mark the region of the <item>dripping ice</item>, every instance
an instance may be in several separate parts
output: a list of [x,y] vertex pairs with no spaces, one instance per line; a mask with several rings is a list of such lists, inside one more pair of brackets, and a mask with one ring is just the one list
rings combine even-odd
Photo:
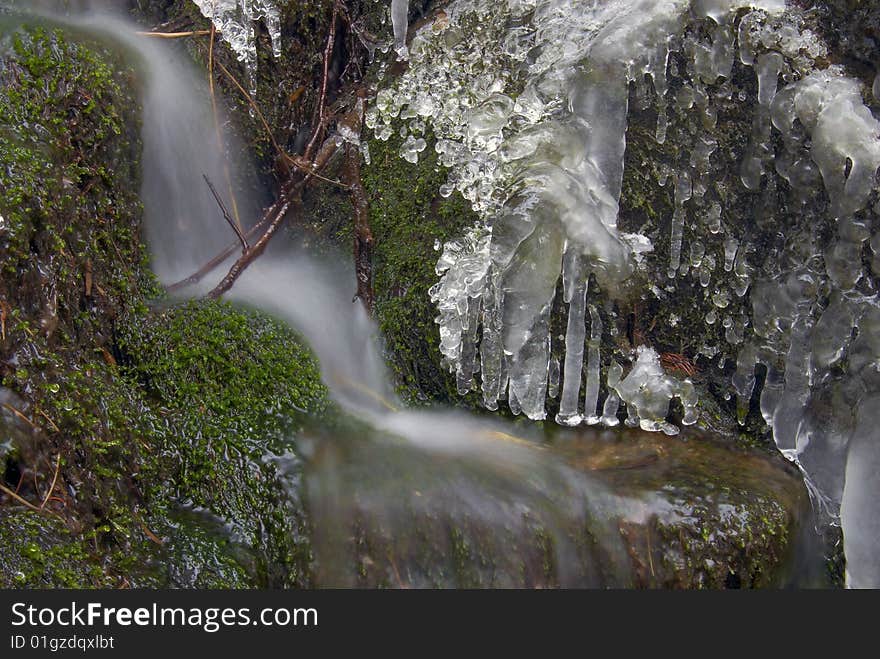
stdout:
[[[629,84],[657,106],[656,142],[667,142],[671,113],[693,113],[693,142],[688,166],[675,170],[661,164],[657,183],[668,186],[673,203],[664,278],[649,282],[649,294],[662,301],[674,293],[679,282],[692,278],[706,294],[705,323],[718,329],[723,342],[699,347],[703,359],[737,363],[730,387],[744,422],[754,396],[780,450],[802,468],[819,505],[845,528],[849,585],[880,584],[879,567],[859,558],[876,539],[866,502],[880,490],[863,465],[877,459],[877,442],[871,437],[871,405],[880,391],[880,302],[868,275],[880,275],[880,232],[862,217],[874,194],[880,157],[880,125],[862,99],[878,95],[879,76],[865,85],[836,66],[815,66],[829,55],[821,39],[781,0],[754,2],[715,0],[647,2],[617,0],[584,7],[553,0],[457,1],[447,6],[445,26],[421,29],[409,43],[410,68],[393,87],[380,92],[366,122],[381,140],[390,137],[393,122],[403,121],[413,144],[431,123],[441,164],[452,170],[441,195],[458,190],[482,217],[478,226],[444,246],[431,296],[438,309],[442,352],[462,392],[481,385],[486,407],[495,410],[506,395],[512,411],[544,419],[546,397],[559,397],[559,423],[627,423],[648,429],[676,432],[667,419],[670,400],[680,398],[684,423],[696,422],[699,404],[693,383],[670,374],[654,349],[643,345],[633,353],[611,350],[613,325],[602,328],[602,304],[646,272],[643,260],[653,247],[646,235],[622,233],[616,226],[626,140]],[[803,211],[801,231],[779,253],[760,254],[723,203],[729,192],[711,179],[717,112],[712,94],[725,94],[735,59],[753,71],[758,87],[751,134],[739,165],[738,186],[769,200],[783,181],[801,206],[821,192],[828,198],[827,214]],[[685,57],[690,81],[671,92],[666,79],[673,51]],[[550,313],[560,303],[569,316],[564,336],[550,336]],[[820,248],[816,227],[830,222],[835,236]],[[683,34],[685,24],[703,19],[704,35]],[[774,210],[768,205],[758,221],[772,226]]]
[[[423,144],[421,119],[429,120],[438,139],[435,147],[443,164],[453,169],[444,194],[456,188],[484,218],[480,226],[446,246],[437,267],[441,280],[430,292],[439,312],[441,350],[462,391],[472,389],[479,371],[485,404],[492,410],[507,391],[517,410],[536,420],[544,418],[552,348],[548,322],[561,272],[568,315],[558,421],[567,424],[598,421],[600,352],[601,337],[590,337],[591,348],[587,349],[587,281],[592,276],[601,291],[612,292],[631,276],[650,244],[646,237],[617,231],[617,214],[622,181],[629,83],[647,74],[662,99],[666,90],[666,70],[673,36],[681,32],[690,10],[717,21],[716,39],[700,60],[701,73],[709,80],[730,71],[733,56],[732,9],[756,5],[773,12],[784,6],[779,2],[697,2],[692,9],[688,0],[657,2],[616,1],[586,8],[559,1],[489,2],[462,0],[449,6],[447,27],[420,30],[410,44],[412,67],[393,88],[380,92],[366,122],[382,140],[390,136],[394,119],[412,119],[401,155],[414,163]],[[678,270],[686,210],[693,188],[690,172],[675,177],[676,215],[672,224],[670,277]],[[398,47],[406,23],[392,5]],[[710,139],[698,153],[697,171],[715,148]],[[504,92],[518,75],[524,84],[515,99]],[[461,94],[460,69],[468,71],[468,96]],[[476,41],[464,38],[477,28],[483,35]],[[586,359],[586,390],[582,385]],[[536,61],[526,61],[537,50]]]
[[256,36],[255,21],[263,21],[270,38],[274,57],[281,57],[281,37],[280,10],[275,0],[193,0],[204,16],[211,19],[219,33],[244,65],[249,77],[251,92],[255,92],[255,76],[257,65]]

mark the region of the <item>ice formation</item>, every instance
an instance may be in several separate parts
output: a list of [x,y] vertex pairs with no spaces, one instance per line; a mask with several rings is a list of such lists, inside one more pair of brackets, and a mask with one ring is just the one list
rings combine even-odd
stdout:
[[[442,353],[463,392],[480,385],[487,408],[495,409],[506,396],[513,412],[544,419],[547,397],[558,398],[558,423],[626,423],[675,433],[667,417],[673,397],[681,400],[680,422],[693,423],[698,415],[696,388],[646,344],[633,351],[622,345],[615,301],[635,293],[644,302],[679,304],[689,295],[701,324],[672,313],[655,320],[684,333],[707,334],[692,351],[704,368],[735,369],[729,388],[742,423],[757,405],[780,450],[802,468],[815,498],[831,520],[843,519],[850,585],[880,584],[880,575],[867,562],[879,534],[868,502],[880,498],[880,478],[872,468],[879,450],[871,402],[880,397],[880,210],[876,176],[880,161],[880,125],[864,99],[880,97],[880,78],[858,81],[828,62],[828,48],[810,28],[807,14],[781,1],[693,0],[570,2],[559,0],[458,0],[445,7],[445,19],[416,32],[409,45],[410,68],[390,88],[380,91],[366,122],[382,140],[399,127],[415,141],[430,123],[441,163],[451,169],[442,195],[458,190],[481,216],[480,225],[444,246],[431,296],[438,309]],[[655,163],[656,182],[668,189],[673,211],[661,221],[664,233],[625,233],[617,226],[629,112],[656,111],[655,143],[672,147],[676,161]],[[732,110],[751,118],[751,127],[731,145],[719,115]],[[733,81],[735,68],[753,72],[756,93]],[[554,313],[567,308],[567,328],[552,331]],[[666,241],[662,260],[651,251],[657,240]],[[414,160],[409,138],[402,154]]]
[[280,11],[275,0],[193,0],[204,16],[212,20],[218,32],[236,54],[237,58],[243,63],[248,73],[251,91],[255,92],[255,76],[257,61],[255,21],[263,21],[270,37],[274,57],[280,57],[281,38]]
[[[480,226],[446,246],[436,269],[442,280],[430,291],[440,313],[441,352],[456,375],[460,391],[470,390],[479,371],[485,404],[492,410],[506,394],[512,408],[534,419],[544,419],[551,358],[550,317],[561,272],[563,301],[569,314],[558,421],[569,425],[599,421],[598,407],[601,335],[587,338],[588,284],[591,276],[602,291],[613,291],[631,276],[644,249],[645,236],[623,236],[616,225],[621,190],[630,81],[645,84],[646,75],[665,104],[668,65],[673,39],[681,33],[691,13],[714,20],[713,40],[695,54],[699,75],[708,82],[729,73],[734,55],[733,9],[750,5],[774,12],[785,6],[777,0],[758,2],[668,0],[662,2],[623,0],[585,5],[557,0],[460,0],[448,6],[443,27],[429,26],[415,35],[409,49],[413,67],[390,89],[381,90],[366,122],[382,140],[389,138],[394,120],[411,120],[401,155],[415,163],[414,147],[427,119],[438,137],[435,148],[452,173],[443,193],[458,189],[485,218]],[[669,273],[673,278],[680,265],[686,203],[695,192],[691,172],[675,175],[676,212],[672,225]],[[696,176],[715,148],[708,139],[697,152]],[[600,313],[591,310],[591,328],[601,325]],[[581,388],[586,358],[586,389]],[[662,113],[657,138],[663,137]]]
[[406,59],[408,55],[406,40],[408,25],[408,16],[409,4],[408,0],[392,0],[391,5],[391,15],[394,39],[394,49],[397,54],[399,59]]

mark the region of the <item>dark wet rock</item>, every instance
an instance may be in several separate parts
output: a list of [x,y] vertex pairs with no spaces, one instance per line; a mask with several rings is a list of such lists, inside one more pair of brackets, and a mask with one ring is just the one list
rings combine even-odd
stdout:
[[511,436],[496,437],[501,446],[489,464],[473,458],[424,453],[392,441],[377,451],[355,442],[318,457],[307,475],[310,508],[315,514],[316,583],[323,586],[400,587],[558,587],[717,588],[777,587],[802,581],[800,535],[812,518],[808,497],[799,473],[779,457],[694,435],[672,438],[635,431],[559,435],[550,445],[526,448],[515,442],[519,457],[508,452]]

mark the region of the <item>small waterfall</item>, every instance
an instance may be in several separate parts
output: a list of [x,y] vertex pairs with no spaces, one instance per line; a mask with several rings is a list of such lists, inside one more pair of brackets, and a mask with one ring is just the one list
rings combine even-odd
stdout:
[[[559,363],[552,358],[549,316],[560,275],[569,324],[562,381],[561,423],[616,423],[619,402],[627,404],[627,422],[646,429],[676,432],[665,420],[672,398],[681,399],[686,424],[697,420],[693,383],[664,373],[656,350],[642,346],[628,374],[612,358],[604,401],[599,398],[603,323],[590,275],[606,293],[627,281],[653,247],[647,237],[618,230],[617,219],[626,143],[627,82],[647,73],[664,106],[671,37],[680,31],[688,1],[597,3],[574,23],[565,3],[512,1],[506,4],[534,13],[538,27],[500,21],[509,34],[487,33],[503,42],[505,58],[538,57],[543,73],[514,100],[503,93],[504,80],[478,74],[479,103],[442,112],[429,84],[413,85],[413,96],[382,92],[368,121],[380,136],[406,103],[410,118],[435,116],[441,138],[437,148],[454,171],[452,182],[490,219],[445,248],[437,270],[442,279],[432,293],[440,309],[442,351],[459,375],[460,390],[470,390],[477,359],[481,364],[486,407],[495,408],[505,389],[512,410],[543,419],[547,387],[560,387]],[[281,257],[268,253],[251,266],[231,290],[229,298],[279,317],[301,332],[316,352],[336,404],[367,427],[351,448],[360,460],[317,469],[309,485],[331,536],[339,499],[356,498],[353,471],[372,474],[403,463],[427,480],[421,484],[433,506],[459,507],[463,515],[513,521],[532,511],[563,510],[546,516],[559,565],[570,565],[574,549],[558,516],[602,530],[595,537],[610,577],[594,573],[587,585],[621,585],[625,559],[609,520],[622,510],[640,519],[662,509],[662,502],[629,499],[593,477],[578,473],[510,424],[460,412],[403,410],[386,375],[374,326],[350,296],[352,272],[316,263],[304,254]],[[129,24],[104,14],[65,20],[78,27],[121,44],[139,55],[144,77],[144,198],[147,236],[158,274],[166,283],[188,274],[232,241],[203,175],[225,190],[227,147],[218,143],[203,76],[165,45],[135,36]],[[868,413],[859,414],[847,457],[842,516],[853,585],[876,584],[876,517],[870,507],[877,494],[876,448]],[[796,300],[771,297],[767,301],[792,315],[785,348],[789,367],[767,380],[765,408],[782,443],[782,426],[799,420],[795,409],[810,381],[796,391],[790,371],[814,359],[816,329]],[[676,213],[671,226],[668,268],[674,281],[685,269],[702,282],[706,246],[688,240],[687,210],[701,192],[702,165],[715,148],[707,140],[694,159],[693,171],[673,173]],[[724,74],[733,58],[731,8],[756,5],[776,12],[782,2],[703,2],[692,6],[718,27],[697,61],[707,81]],[[724,246],[717,259],[732,280],[750,280],[739,239],[720,236]],[[852,339],[851,353],[867,373],[877,353],[870,332]],[[497,10],[475,0],[460,1],[450,8],[450,25],[467,20],[475,6],[484,18]],[[737,390],[746,398],[755,382],[747,373],[765,353],[757,348],[744,354]],[[772,73],[778,61],[760,61],[762,104],[772,104]],[[255,218],[258,205],[242,191],[235,193],[242,218]],[[765,167],[758,138],[743,179]],[[873,326],[876,314],[859,308],[848,328]],[[560,28],[563,36],[541,52],[532,51],[534,35],[546,38]],[[377,491],[366,505],[393,507],[389,494]],[[665,110],[658,113],[657,142],[667,140]],[[432,44],[418,41],[411,47],[416,64]],[[390,467],[381,462],[400,451],[406,455]],[[513,120],[521,130],[510,140],[505,129]],[[480,53],[487,70],[502,63]],[[839,308],[865,302],[849,294]],[[558,91],[571,86],[576,92],[564,102]],[[870,148],[853,166],[873,162]],[[513,171],[512,187],[494,185]],[[820,343],[832,364],[838,351]],[[825,323],[836,333],[836,310]],[[730,291],[717,291],[719,310]],[[735,333],[735,321],[724,318],[725,328]],[[706,91],[698,85],[688,92],[698,97]],[[579,67],[588,52],[594,64]],[[562,571],[563,583],[577,582]],[[841,214],[854,211],[843,202]]]
[[231,155],[245,153],[235,135],[216,129],[228,123],[221,106],[215,119],[210,98],[206,71],[199,70],[177,44],[138,35],[140,28],[122,16],[106,9],[106,3],[90,1],[71,13],[45,12],[46,17],[115,45],[130,54],[137,63],[138,83],[142,86],[143,120],[142,189],[145,236],[150,247],[152,269],[166,285],[189,275],[236,239],[205,179],[210,180],[229,211],[246,228],[259,217],[259,205],[253,162],[235,161],[231,175],[228,163]]

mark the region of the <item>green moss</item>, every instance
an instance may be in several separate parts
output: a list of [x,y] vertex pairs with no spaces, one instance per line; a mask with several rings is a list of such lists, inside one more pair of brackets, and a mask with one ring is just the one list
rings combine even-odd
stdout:
[[242,443],[257,441],[269,434],[277,434],[284,421],[322,412],[326,407],[326,388],[321,384],[316,362],[294,334],[283,325],[256,313],[236,310],[224,302],[191,302],[159,313],[128,318],[121,328],[117,341],[127,364],[126,371],[140,381],[162,406],[172,409],[198,411],[198,424],[209,438],[225,434],[234,435]]
[[[286,487],[282,479],[296,479],[297,468],[288,438],[307,417],[322,413],[328,403],[314,360],[291,332],[270,319],[220,303],[195,303],[153,312],[147,302],[159,294],[140,236],[138,109],[130,72],[98,45],[69,42],[62,33],[22,27],[0,46],[0,265],[0,297],[4,323],[0,343],[0,373],[38,432],[19,433],[0,465],[0,476],[26,500],[42,502],[57,460],[59,472],[53,499],[47,505],[65,521],[44,533],[25,526],[4,538],[5,546],[40,549],[22,556],[33,563],[21,585],[191,585],[196,586],[291,585],[307,583],[310,559],[304,515],[295,487]],[[57,553],[86,551],[97,571],[92,580],[76,578],[51,566]],[[3,513],[46,523],[34,512],[11,512],[16,502],[6,497]],[[205,511],[218,521],[206,526],[189,512]],[[189,584],[186,573],[203,575]]]
[[28,511],[15,511],[0,509],[0,588],[79,588],[112,585],[105,582],[102,567],[90,551],[86,543],[72,535],[60,520],[48,515],[41,515]]
[[79,537],[105,547],[125,547],[132,532],[131,494],[142,444],[139,440],[142,400],[114,375],[113,341],[114,319],[126,309],[143,307],[143,296],[156,290],[138,234],[141,210],[137,192],[139,150],[137,106],[130,72],[102,47],[66,41],[62,32],[23,27],[10,34],[0,47],[0,212],[4,219],[0,237],[0,301],[6,321],[0,343],[2,382],[24,400],[25,413],[45,430],[27,446],[19,446],[13,471],[35,475],[23,483],[21,495],[41,500],[57,459],[60,466],[56,495],[50,507],[58,508]]
[[[309,416],[323,414],[328,403],[314,358],[285,326],[260,314],[237,310],[222,302],[193,302],[158,313],[126,319],[119,332],[119,344],[123,352],[123,372],[145,391],[164,426],[153,433],[154,449],[161,457],[157,462],[159,486],[148,489],[150,500],[182,502],[185,509],[207,508],[231,526],[254,555],[252,583],[267,586],[304,584],[307,579],[311,552],[306,537],[306,524],[299,502],[283,487],[277,461],[290,452],[289,438]],[[296,477],[285,470],[284,477]]]
[[[363,168],[363,180],[370,202],[370,224],[374,239],[374,286],[376,298],[376,314],[401,391],[412,401],[460,401],[453,377],[441,365],[438,327],[434,321],[437,312],[427,292],[437,279],[434,269],[439,254],[434,248],[437,240],[440,244],[459,236],[478,219],[468,203],[457,192],[448,198],[441,197],[438,190],[447,179],[447,170],[438,164],[433,135],[425,135],[428,145],[415,166],[399,157],[402,140],[396,132],[387,142],[370,138],[371,164]],[[476,405],[476,395],[470,395],[466,402]]]

